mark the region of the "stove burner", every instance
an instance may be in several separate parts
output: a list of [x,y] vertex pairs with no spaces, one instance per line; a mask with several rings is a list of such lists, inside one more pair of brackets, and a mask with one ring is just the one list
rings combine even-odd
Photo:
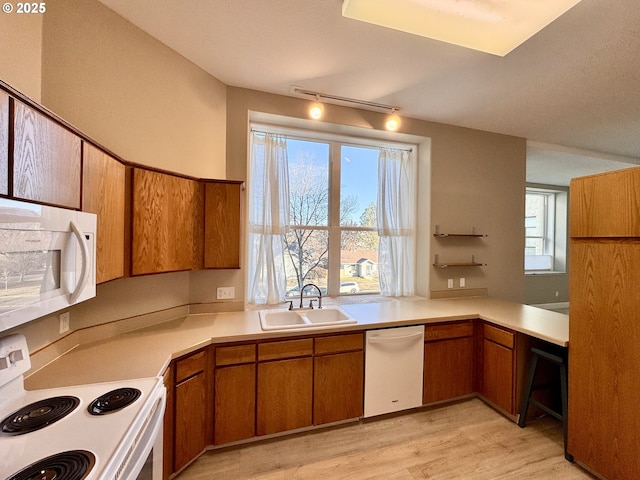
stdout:
[[30,465],[7,479],[8,480],[83,480],[95,465],[95,457],[91,452],[82,450],[75,450],[58,453],[45,458]]
[[134,388],[120,388],[111,391],[100,396],[91,403],[88,408],[89,413],[93,415],[102,415],[114,412],[129,405],[139,398],[141,391]]
[[19,435],[35,431],[47,426],[63,418],[70,413],[79,405],[80,401],[77,397],[69,396],[60,396],[45,399],[38,401],[23,407],[9,416],[5,417],[0,424],[0,434],[7,436]]

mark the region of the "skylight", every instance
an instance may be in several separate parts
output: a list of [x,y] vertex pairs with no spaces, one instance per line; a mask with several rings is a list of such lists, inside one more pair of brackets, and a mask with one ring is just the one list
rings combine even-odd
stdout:
[[581,1],[579,0],[343,0],[342,16],[378,25],[497,55],[504,56],[548,25]]

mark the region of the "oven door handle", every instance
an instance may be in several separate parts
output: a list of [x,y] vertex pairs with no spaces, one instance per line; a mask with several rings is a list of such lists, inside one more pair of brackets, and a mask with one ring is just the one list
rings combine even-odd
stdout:
[[75,221],[71,221],[70,226],[71,230],[79,242],[82,259],[82,267],[79,280],[74,291],[70,294],[69,301],[71,304],[75,304],[80,296],[87,282],[89,275],[89,254],[90,256],[89,247],[85,235]]

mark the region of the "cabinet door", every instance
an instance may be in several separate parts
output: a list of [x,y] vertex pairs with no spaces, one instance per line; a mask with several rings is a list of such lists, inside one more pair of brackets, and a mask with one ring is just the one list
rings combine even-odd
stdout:
[[255,435],[255,399],[256,395],[255,386],[256,365],[252,364],[222,367],[215,370],[215,404],[214,443],[217,445],[250,438]]
[[473,336],[459,338],[447,339],[425,343],[424,362],[424,376],[423,403],[426,404],[454,398],[472,393],[474,389],[473,381],[474,357],[474,343]]
[[312,425],[312,399],[313,361],[311,357],[260,363],[258,367],[257,416],[257,435],[263,435],[300,428]]
[[636,207],[640,202],[640,169],[633,168],[573,179],[570,186],[570,203],[571,207],[570,224],[570,237],[640,237],[640,210]]
[[576,459],[606,479],[640,479],[640,457],[638,453],[638,433],[640,429],[640,417],[634,413],[640,399],[640,311],[638,307],[638,286],[640,282],[640,239],[626,239],[622,241],[602,242],[590,240],[571,243],[570,299],[571,319],[569,326],[569,380],[568,450]]
[[513,350],[498,344],[485,338],[483,344],[483,395],[498,407],[510,414],[514,414],[513,387],[514,383]]
[[204,268],[240,269],[241,231],[241,183],[213,182],[207,182],[205,186],[205,229],[204,252]]
[[96,244],[97,258],[97,284],[124,276],[125,258],[125,166],[105,153],[84,142],[83,151],[83,185],[82,210],[97,214],[97,240]]
[[81,141],[79,137],[20,102],[15,101],[14,128],[13,183],[13,197],[52,204],[75,209],[80,209],[81,161]]
[[206,373],[200,373],[177,385],[175,389],[175,414],[174,457],[174,471],[177,471],[202,452],[206,445]]
[[0,90],[0,194],[4,195],[8,195],[8,182],[9,178],[8,163],[8,150],[9,144],[8,140],[9,136],[9,96],[4,92]]
[[362,351],[347,353],[322,356],[314,358],[314,398],[313,423],[317,425],[363,416],[363,406],[364,360]]
[[132,241],[132,275],[138,275],[202,268],[203,212],[203,188],[200,182],[180,177],[143,169],[135,168],[133,172]]

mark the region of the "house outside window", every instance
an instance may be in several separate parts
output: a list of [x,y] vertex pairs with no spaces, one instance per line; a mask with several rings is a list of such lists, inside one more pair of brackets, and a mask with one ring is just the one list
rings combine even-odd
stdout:
[[567,192],[562,190],[556,190],[537,188],[527,188],[525,198],[525,273],[561,272],[566,270],[566,266]]
[[[285,299],[299,297],[302,286],[311,282],[319,287],[323,295],[378,294],[381,290],[378,272],[379,244],[377,213],[378,191],[378,159],[381,149],[380,142],[347,137],[310,134],[306,132],[273,130],[266,127],[267,131],[283,135],[286,143],[289,197],[289,230],[282,235],[282,258],[286,279]],[[253,135],[261,136],[260,129],[256,128]],[[409,149],[413,146],[398,145],[397,148]],[[316,295],[315,291],[309,290],[309,295]]]

